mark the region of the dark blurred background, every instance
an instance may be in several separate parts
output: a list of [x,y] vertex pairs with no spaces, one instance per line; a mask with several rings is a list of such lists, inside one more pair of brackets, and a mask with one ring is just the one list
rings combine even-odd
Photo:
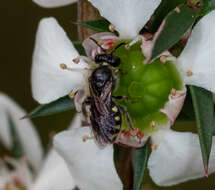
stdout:
[[[37,25],[41,18],[51,16],[56,18],[72,40],[77,40],[77,27],[71,23],[77,20],[77,11],[76,4],[56,9],[48,9],[40,8],[29,0],[6,0],[1,2],[0,10],[1,18],[0,28],[1,33],[0,37],[1,37],[0,43],[1,49],[0,53],[1,57],[0,82],[0,90],[10,96],[28,112],[34,109],[38,104],[33,99],[31,94],[30,77],[31,63]],[[70,123],[74,113],[70,111],[53,116],[33,119],[33,121],[42,139],[42,143],[46,148],[50,141],[50,136],[52,136],[53,132],[57,132],[63,130],[68,127],[69,123]],[[204,189],[211,190],[215,189],[215,175],[211,175],[209,179],[204,178],[200,180],[190,181],[190,182],[175,186],[166,188],[158,188],[151,181],[149,177],[147,177],[146,182],[150,184],[144,189],[156,189],[179,190],[186,190],[195,189],[199,190]],[[181,123],[180,125],[186,130],[186,126],[192,123]],[[177,164],[177,159],[174,163]]]

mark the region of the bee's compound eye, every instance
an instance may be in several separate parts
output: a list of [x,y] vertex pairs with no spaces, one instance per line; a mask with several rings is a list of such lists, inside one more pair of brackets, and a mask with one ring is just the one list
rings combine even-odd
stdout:
[[116,56],[113,56],[112,59],[111,66],[116,67],[118,67],[120,64],[120,58]]

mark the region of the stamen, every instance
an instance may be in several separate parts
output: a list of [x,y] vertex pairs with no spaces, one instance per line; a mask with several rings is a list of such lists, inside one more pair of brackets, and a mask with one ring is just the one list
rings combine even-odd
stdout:
[[176,95],[176,89],[171,89],[171,95],[174,96]]
[[112,32],[116,31],[115,30],[115,26],[111,24],[109,26],[109,30]]
[[173,98],[171,99],[176,99],[182,96],[183,95],[179,93],[175,93],[177,94],[170,96]]
[[83,142],[85,142],[89,139],[91,138],[88,136],[83,136],[82,139]]
[[99,39],[98,42],[98,44],[102,45],[104,41],[101,39]]
[[90,68],[74,68],[68,67],[65,63],[64,65],[63,63],[59,65],[61,69],[71,71],[76,71],[83,72],[85,70],[90,70]]
[[137,42],[142,40],[142,37],[139,35],[135,37],[129,44],[129,46],[131,46],[135,44]]
[[62,63],[61,65],[60,63],[60,68],[64,70],[67,69],[67,65]]
[[131,45],[127,44],[124,46],[126,50],[130,50],[130,46]]
[[186,72],[187,77],[188,76],[192,76],[193,74],[193,72],[189,70]]
[[72,60],[75,64],[78,64],[80,62],[80,58],[76,58]]
[[72,92],[67,95],[72,99],[74,99],[75,95],[76,94]]
[[165,64],[167,60],[166,57],[167,56],[160,56],[160,61]]
[[179,7],[176,7],[174,10],[175,12],[180,13],[180,11]]
[[156,124],[155,121],[152,121],[150,124],[151,127],[155,127]]
[[85,142],[88,140],[90,140],[94,139],[94,136],[86,135],[82,137],[82,141]]

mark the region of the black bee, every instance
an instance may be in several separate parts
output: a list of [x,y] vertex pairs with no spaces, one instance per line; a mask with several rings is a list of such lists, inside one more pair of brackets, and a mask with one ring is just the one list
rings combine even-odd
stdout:
[[[111,95],[114,89],[116,80],[115,79],[112,71],[109,65],[115,67],[120,64],[120,58],[111,54],[114,52],[108,53],[103,49],[103,51],[107,53],[95,55],[95,62],[100,65],[94,70],[89,78],[89,86],[90,96],[86,98],[82,106],[82,112],[87,116],[86,105],[90,106],[89,111],[89,117],[93,133],[96,140],[101,146],[105,146],[106,144],[113,143],[117,137],[120,132],[122,121],[121,111],[126,114],[127,121],[132,128],[132,125],[130,120],[128,114],[124,108],[114,102],[113,97],[118,99],[122,97],[115,97]],[[92,37],[91,39],[100,47],[100,45]],[[114,50],[114,51],[119,47],[125,43],[121,43]],[[108,65],[104,65],[105,62]]]

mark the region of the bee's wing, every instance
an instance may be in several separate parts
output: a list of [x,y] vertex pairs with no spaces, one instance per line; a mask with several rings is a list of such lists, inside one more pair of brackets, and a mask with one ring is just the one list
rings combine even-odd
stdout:
[[120,129],[116,127],[116,123],[113,116],[111,112],[101,112],[106,114],[101,114],[97,108],[96,106],[92,106],[91,109],[91,115],[90,117],[92,130],[96,141],[101,147],[105,147],[106,145],[114,142],[116,138],[119,133]]
[[102,125],[99,120],[102,120],[100,119],[96,116],[95,115],[90,117],[91,123],[91,125],[92,133],[95,139],[96,144],[100,147],[103,148],[107,145],[111,143],[111,142],[105,133],[105,132]]

